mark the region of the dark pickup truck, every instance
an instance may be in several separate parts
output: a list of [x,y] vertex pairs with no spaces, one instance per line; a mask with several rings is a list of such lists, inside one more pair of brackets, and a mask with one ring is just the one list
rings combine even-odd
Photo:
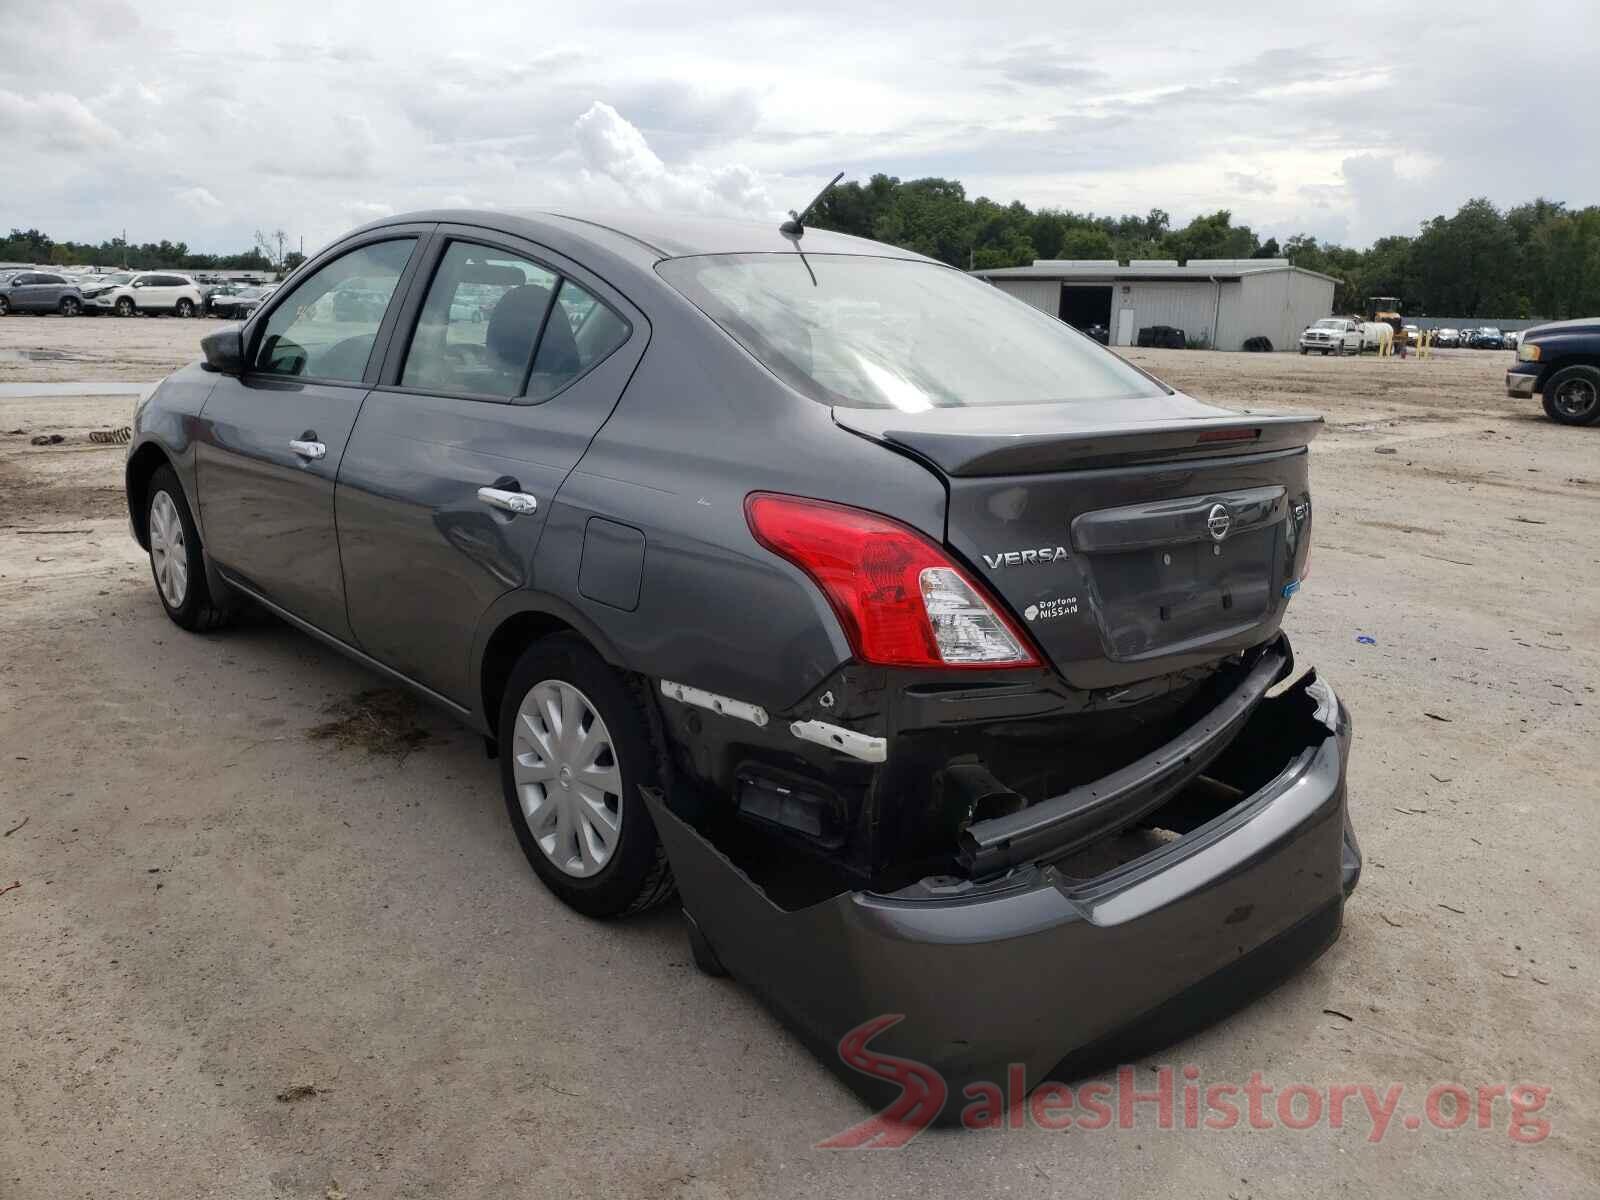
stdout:
[[1518,347],[1516,364],[1507,372],[1506,389],[1510,397],[1527,398],[1540,393],[1546,413],[1555,422],[1570,425],[1591,425],[1600,419],[1600,318],[1582,318],[1537,326],[1525,331]]

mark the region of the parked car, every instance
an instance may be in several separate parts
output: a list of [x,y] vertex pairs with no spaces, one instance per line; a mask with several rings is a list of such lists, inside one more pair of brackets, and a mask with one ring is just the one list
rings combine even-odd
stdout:
[[232,315],[239,319],[244,319],[254,313],[256,309],[273,295],[278,290],[279,284],[268,284],[268,285],[256,287],[251,295],[245,296],[235,307]]
[[1363,346],[1363,335],[1360,323],[1344,318],[1329,317],[1318,320],[1304,330],[1299,339],[1299,347],[1302,354],[1318,351],[1324,355],[1331,354],[1360,353]]
[[1441,348],[1455,348],[1459,346],[1461,338],[1460,331],[1453,328],[1445,327],[1434,330],[1434,346]]
[[80,315],[84,307],[83,295],[77,285],[61,274],[35,271],[18,271],[0,283],[0,317],[13,313],[58,313],[64,316]]
[[1600,318],[1587,318],[1539,325],[1522,331],[1515,364],[1506,372],[1506,395],[1515,398],[1528,398],[1539,393],[1547,415],[1556,422],[1568,425],[1592,425],[1600,422]]
[[1520,331],[1505,331],[1502,336],[1502,348],[1507,349],[1516,350],[1520,345],[1522,334]]
[[209,314],[221,317],[242,318],[252,311],[265,289],[259,286],[236,284],[226,284],[212,291],[206,298],[206,310]]
[[1504,340],[1500,330],[1493,327],[1480,327],[1472,332],[1469,343],[1470,347],[1476,349],[1504,349]]
[[116,289],[129,283],[135,276],[135,272],[122,272],[95,276],[92,280],[86,281],[81,285],[85,313],[96,315],[112,312],[112,296]]
[[127,281],[95,296],[92,303],[97,308],[125,317],[141,314],[170,314],[188,318],[201,311],[203,296],[201,287],[190,275],[167,272],[137,272]]
[[[1351,722],[1327,683],[1294,667],[1281,623],[1306,567],[1313,521],[1307,450],[1321,417],[1232,411],[1173,392],[1059,321],[961,272],[905,250],[818,230],[642,215],[608,226],[557,215],[452,214],[393,217],[348,234],[300,268],[247,322],[204,337],[205,360],[175,372],[137,409],[126,474],[127,503],[165,611],[183,629],[209,630],[247,599],[434,701],[489,739],[513,830],[537,877],[568,906],[596,917],[640,912],[679,891],[697,963],[753,982],[814,1045],[831,1047],[867,1017],[898,1013],[893,1046],[944,1073],[958,1113],[963,1085],[1023,1061],[1030,1077],[1153,1012],[1196,1019],[1189,990],[1240,995],[1307,962],[1332,943],[1361,865],[1344,800]],[[452,311],[463,287],[491,311],[484,323]],[[1100,857],[1134,828],[1132,861],[1108,867]]]

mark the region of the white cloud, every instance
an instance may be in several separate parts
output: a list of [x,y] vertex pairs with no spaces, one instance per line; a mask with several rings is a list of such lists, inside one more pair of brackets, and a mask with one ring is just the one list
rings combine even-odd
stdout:
[[[1296,10],[1287,24],[1281,0],[1235,0],[1223,18],[1186,0],[1158,0],[1090,22],[1044,28],[1036,3],[923,0],[915,18],[855,0],[814,0],[813,4],[541,6],[533,29],[525,8],[479,5],[464,20],[443,22],[425,0],[288,0],[253,6],[207,0],[0,2],[0,174],[28,185],[4,191],[0,219],[94,242],[116,232],[231,252],[249,246],[255,229],[284,229],[314,248],[379,213],[459,204],[507,207],[640,204],[697,213],[770,216],[805,203],[831,174],[955,177],[974,195],[1113,214],[1164,207],[1177,223],[1224,206],[1264,236],[1308,232],[1368,242],[1483,194],[1504,205],[1543,195],[1585,205],[1599,195],[1600,105],[1557,101],[1505,69],[1506,19],[1498,9],[1456,11],[1420,36],[1374,36],[1395,26],[1393,4],[1370,0]],[[1600,45],[1600,6],[1580,0],[1523,0],[1520,27],[1560,31],[1564,46]]]
[[223,208],[222,202],[209,190],[201,185],[175,190],[174,195],[178,201],[203,215],[209,215]]
[[76,96],[60,92],[42,92],[29,96],[0,88],[0,138],[24,140],[41,149],[71,153],[103,150],[117,146],[123,140],[118,132],[94,113]]
[[640,131],[607,103],[596,100],[575,122],[574,133],[588,179],[607,181],[634,203],[651,208],[676,212],[730,216],[769,216],[778,210],[760,177],[750,168],[737,164],[703,166],[694,164],[669,168],[649,145]]

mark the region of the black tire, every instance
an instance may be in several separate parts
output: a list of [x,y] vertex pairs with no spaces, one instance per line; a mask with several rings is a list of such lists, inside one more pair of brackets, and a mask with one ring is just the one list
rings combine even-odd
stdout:
[[11,307],[7,297],[0,295],[0,317],[10,315]]
[[212,596],[207,579],[200,537],[180,482],[170,466],[161,466],[152,476],[146,489],[144,500],[146,540],[154,547],[154,535],[151,529],[152,511],[160,494],[170,498],[182,528],[187,579],[180,603],[172,603],[165,592],[158,572],[154,549],[150,553],[153,577],[158,597],[171,620],[186,630],[200,632],[220,627],[228,621],[232,610]]
[[[513,829],[528,861],[539,878],[561,901],[580,913],[595,917],[629,916],[661,905],[676,893],[668,859],[639,791],[641,787],[660,788],[671,772],[647,710],[647,694],[601,659],[589,646],[573,635],[557,635],[537,641],[526,650],[509,677],[497,722],[503,793]],[[540,847],[524,813],[515,777],[517,716],[522,702],[538,683],[548,680],[567,683],[583,694],[606,725],[622,783],[619,799],[620,833],[611,857],[593,874],[584,878],[565,873]]]
[[1558,371],[1543,384],[1543,405],[1547,414],[1553,421],[1570,426],[1586,426],[1600,421],[1600,368],[1584,365],[1574,365]]
[[131,297],[123,296],[116,301],[115,308],[116,315],[120,317],[130,317],[136,314],[137,308]]
[[74,296],[66,296],[61,299],[58,308],[60,315],[67,317],[76,317],[82,313],[82,302]]
[[1308,348],[1305,347],[1301,347],[1299,352],[1302,356],[1309,354]]
[[194,314],[194,304],[186,297],[180,297],[177,302],[175,308],[175,315],[181,318],[191,318]]

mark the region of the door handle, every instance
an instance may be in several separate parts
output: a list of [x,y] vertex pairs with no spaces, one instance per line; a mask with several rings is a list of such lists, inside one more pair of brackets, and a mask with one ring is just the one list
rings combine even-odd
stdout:
[[477,496],[480,501],[492,507],[514,514],[531,514],[537,510],[538,504],[536,496],[517,490],[510,490],[489,486],[478,488]]
[[290,449],[296,454],[308,460],[314,461],[322,459],[326,456],[327,446],[318,440],[294,439],[289,442]]

